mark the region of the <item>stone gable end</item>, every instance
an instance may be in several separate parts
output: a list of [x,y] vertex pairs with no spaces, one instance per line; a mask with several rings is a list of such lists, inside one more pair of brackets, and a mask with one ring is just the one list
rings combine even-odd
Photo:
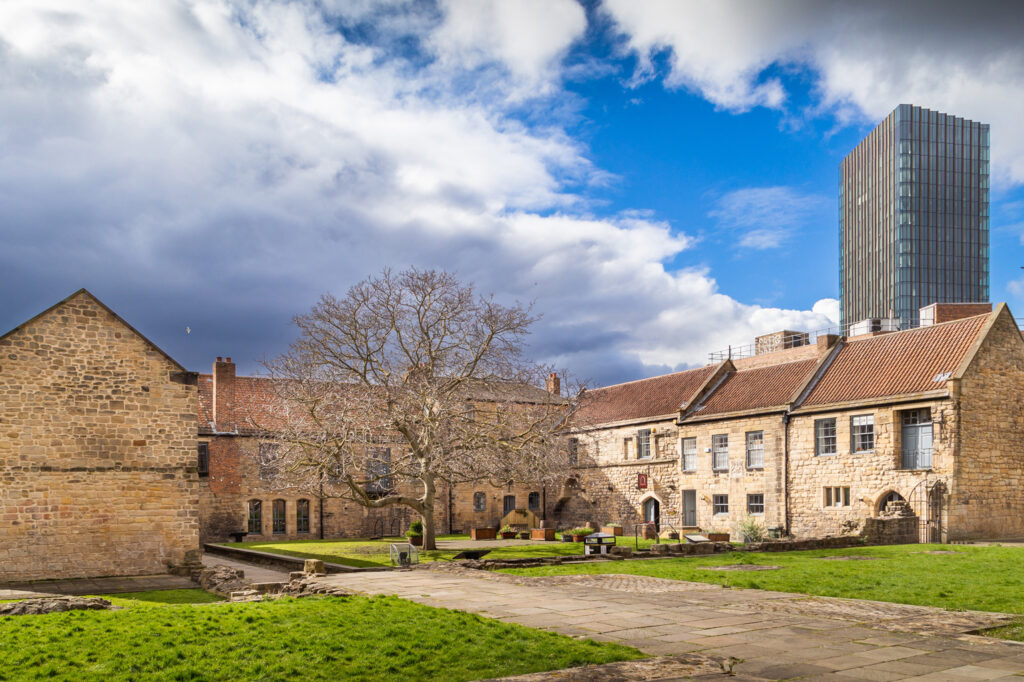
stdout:
[[172,564],[182,563],[188,550],[198,549],[198,489],[196,469],[196,388],[182,368],[83,289],[0,339],[0,582],[31,579],[162,573]]

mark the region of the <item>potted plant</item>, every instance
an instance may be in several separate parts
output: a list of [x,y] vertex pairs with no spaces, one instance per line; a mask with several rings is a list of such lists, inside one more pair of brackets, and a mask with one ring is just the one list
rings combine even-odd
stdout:
[[491,527],[485,527],[483,528],[472,528],[470,533],[472,540],[491,540],[496,539],[497,535],[496,529]]
[[516,533],[511,526],[506,524],[500,529],[499,534],[502,539],[512,539],[516,537]]
[[585,537],[593,533],[595,531],[588,527],[578,527],[571,530],[574,542],[583,542]]
[[421,520],[418,520],[411,523],[409,529],[406,533],[407,538],[412,545],[419,547],[423,546],[423,524]]
[[607,534],[618,536],[622,536],[622,528],[621,524],[615,523],[608,523],[601,527],[601,532]]

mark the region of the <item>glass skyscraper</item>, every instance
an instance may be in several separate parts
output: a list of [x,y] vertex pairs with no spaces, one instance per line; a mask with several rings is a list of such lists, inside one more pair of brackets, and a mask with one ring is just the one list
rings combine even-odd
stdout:
[[918,309],[935,302],[984,302],[989,300],[989,125],[911,105],[901,104],[861,141],[840,164],[839,185],[840,271],[840,313],[843,326],[869,318],[899,318],[902,328],[918,325]]

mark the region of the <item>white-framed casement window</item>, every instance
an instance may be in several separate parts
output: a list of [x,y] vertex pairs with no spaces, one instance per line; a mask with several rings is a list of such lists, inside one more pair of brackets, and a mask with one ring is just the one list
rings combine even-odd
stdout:
[[693,437],[682,439],[682,467],[684,471],[695,471],[697,467],[697,439]]
[[728,515],[729,511],[728,496],[726,493],[721,495],[713,495],[713,513],[716,515]]
[[875,438],[874,427],[874,419],[873,415],[857,415],[851,417],[851,451],[855,453],[864,452],[870,452],[874,450],[874,442]]
[[824,488],[823,505],[827,508],[849,507],[851,503],[850,487],[846,486],[830,486]]
[[837,443],[836,418],[830,418],[816,419],[814,423],[815,427],[815,456],[829,455],[837,454]]
[[747,513],[751,515],[764,515],[764,494],[747,494]]
[[637,459],[646,459],[651,458],[651,429],[642,429],[637,432]]
[[929,408],[906,410],[901,413],[901,466],[905,469],[929,469],[932,465],[933,434],[931,412]]
[[746,432],[746,467],[749,469],[763,469],[764,465],[764,438],[763,431]]
[[712,436],[712,458],[713,470],[718,471],[727,471],[729,467],[729,459],[728,438],[728,434],[718,434]]

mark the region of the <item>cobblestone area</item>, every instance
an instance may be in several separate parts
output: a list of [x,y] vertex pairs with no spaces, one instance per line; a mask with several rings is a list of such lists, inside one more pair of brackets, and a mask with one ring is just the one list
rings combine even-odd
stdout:
[[966,634],[976,629],[1005,622],[1011,615],[973,612],[948,612],[941,609],[740,589],[638,576],[606,575],[533,577],[498,574],[443,563],[415,570],[326,576],[317,580],[325,587],[341,587],[354,593],[395,595],[432,606],[457,608],[500,620],[574,636],[626,644],[656,656],[678,657],[699,652],[709,669],[674,672],[670,669],[597,677],[597,670],[553,672],[530,680],[634,679],[661,680],[723,675],[729,669],[737,680],[808,678],[825,680],[968,679],[998,679],[1024,673],[1024,645]]

